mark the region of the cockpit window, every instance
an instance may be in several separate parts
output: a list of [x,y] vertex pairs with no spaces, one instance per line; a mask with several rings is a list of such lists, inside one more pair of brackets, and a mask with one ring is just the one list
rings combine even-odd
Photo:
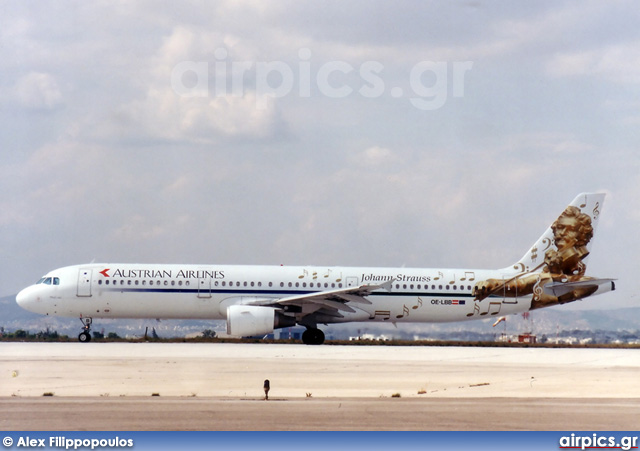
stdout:
[[60,279],[57,277],[42,277],[36,284],[57,285],[61,284],[60,283]]

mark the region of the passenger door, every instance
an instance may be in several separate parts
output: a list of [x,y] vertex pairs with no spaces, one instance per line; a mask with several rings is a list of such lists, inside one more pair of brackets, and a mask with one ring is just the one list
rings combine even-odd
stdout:
[[77,293],[77,297],[91,297],[92,295],[91,285],[92,279],[92,269],[86,269],[80,268],[78,276]]

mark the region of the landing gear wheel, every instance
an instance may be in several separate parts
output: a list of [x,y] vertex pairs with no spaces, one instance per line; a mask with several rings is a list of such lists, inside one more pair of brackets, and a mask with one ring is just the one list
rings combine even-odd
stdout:
[[83,331],[79,334],[78,339],[80,342],[87,342],[91,341],[91,336],[90,334],[92,322],[92,318],[90,317],[81,317],[80,319],[83,325],[82,330]]
[[324,333],[320,330],[316,328],[309,328],[302,334],[302,340],[304,344],[311,345],[319,345],[324,343],[325,337]]

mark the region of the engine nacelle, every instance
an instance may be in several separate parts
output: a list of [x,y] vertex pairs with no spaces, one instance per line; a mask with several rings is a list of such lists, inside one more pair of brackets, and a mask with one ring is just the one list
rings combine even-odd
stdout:
[[283,314],[280,310],[270,307],[246,305],[232,305],[227,308],[227,334],[233,336],[244,337],[272,333],[274,329],[294,326],[296,323],[295,318]]

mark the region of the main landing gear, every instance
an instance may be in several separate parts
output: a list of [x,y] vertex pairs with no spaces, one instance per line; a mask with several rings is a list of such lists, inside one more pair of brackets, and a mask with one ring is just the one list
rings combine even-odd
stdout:
[[311,345],[319,345],[324,343],[325,337],[324,333],[320,329],[308,327],[306,331],[302,335],[302,340],[304,344]]
[[91,318],[85,317],[87,318],[80,318],[83,325],[83,331],[79,334],[78,339],[81,342],[89,342],[91,339],[91,334],[90,334],[92,322],[92,318]]

